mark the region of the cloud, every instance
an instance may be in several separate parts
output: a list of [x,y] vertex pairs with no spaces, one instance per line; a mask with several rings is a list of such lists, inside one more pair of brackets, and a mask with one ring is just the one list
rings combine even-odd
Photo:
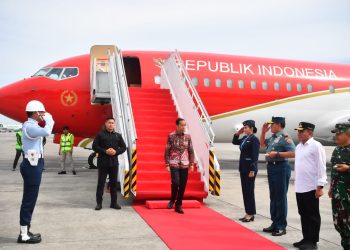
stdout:
[[0,86],[27,77],[45,65],[63,58],[88,53],[91,46],[95,44],[116,44],[124,50],[140,49],[147,50],[174,50],[212,52],[231,54],[295,59],[317,61],[348,62],[350,57],[350,15],[350,2],[345,0],[331,1],[324,0],[294,1],[269,0],[263,1],[224,0],[208,1],[191,0],[165,1],[158,0],[142,1],[103,0],[99,1],[85,0],[38,1],[1,0],[0,5],[0,52],[3,62],[0,71]]

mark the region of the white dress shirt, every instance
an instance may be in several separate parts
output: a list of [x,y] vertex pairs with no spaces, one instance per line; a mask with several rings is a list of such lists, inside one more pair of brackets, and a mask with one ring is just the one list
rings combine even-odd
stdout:
[[43,152],[43,146],[42,141],[44,136],[49,136],[51,133],[54,125],[54,121],[51,115],[47,113],[46,113],[44,117],[45,122],[46,124],[44,128],[43,128],[39,126],[37,121],[31,118],[27,118],[29,119],[23,124],[22,131],[23,137],[22,135],[22,140],[23,150],[26,158],[28,150],[37,150],[35,151],[42,155],[41,156],[42,158]]
[[326,163],[326,157],[325,150],[321,143],[317,141],[311,138],[304,144],[300,142],[297,146],[295,152],[295,193],[303,193],[308,192],[314,190],[319,186],[324,186],[327,184]]

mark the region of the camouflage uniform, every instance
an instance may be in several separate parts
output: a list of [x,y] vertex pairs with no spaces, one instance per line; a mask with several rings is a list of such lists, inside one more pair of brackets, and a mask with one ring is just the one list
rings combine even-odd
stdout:
[[[332,201],[333,219],[336,230],[339,232],[342,240],[341,243],[344,249],[350,249],[350,183],[350,172],[340,172],[336,171],[336,169],[332,167],[331,174]],[[332,166],[339,164],[343,164],[350,165],[350,144],[344,147],[338,146],[334,149],[331,160]],[[337,124],[335,130],[332,130],[332,132],[346,132],[350,130],[350,123],[344,123],[340,124]]]

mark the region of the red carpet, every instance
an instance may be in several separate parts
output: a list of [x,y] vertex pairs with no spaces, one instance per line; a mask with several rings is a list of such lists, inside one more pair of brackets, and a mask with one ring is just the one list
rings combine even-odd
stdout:
[[235,222],[228,218],[205,206],[198,209],[185,209],[185,215],[175,213],[173,210],[163,209],[149,209],[142,205],[133,205],[134,208],[140,215],[152,228],[170,249],[209,249],[213,250],[218,249],[259,249],[272,250],[284,248]]
[[[163,89],[154,89],[136,88],[130,87],[129,89],[136,129],[138,137],[137,144],[137,181],[136,200],[157,199],[170,199],[171,188],[170,179],[170,173],[166,172],[164,161],[164,151],[169,133],[176,129],[175,120],[179,118],[169,90]],[[201,200],[207,196],[207,192],[204,191],[204,183],[202,182],[200,172],[190,172],[185,194],[185,199],[190,199]]]

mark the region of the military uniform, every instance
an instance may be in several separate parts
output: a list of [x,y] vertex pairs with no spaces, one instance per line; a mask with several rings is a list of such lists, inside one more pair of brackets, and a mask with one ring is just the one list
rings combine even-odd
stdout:
[[[244,205],[246,214],[251,215],[255,215],[256,213],[255,196],[254,192],[255,186],[255,181],[256,175],[258,171],[258,165],[259,151],[260,145],[259,140],[254,134],[248,135],[243,136],[243,138],[239,139],[239,134],[234,134],[232,142],[235,145],[239,145],[241,153],[240,152],[239,168],[241,183]],[[247,125],[255,129],[255,121],[251,120],[248,120],[243,122],[244,127]],[[254,172],[254,176],[250,178],[249,174],[252,170]],[[247,222],[243,218],[242,221]]]
[[[332,167],[331,174],[331,189],[332,201],[333,219],[336,230],[338,231],[341,237],[341,243],[344,249],[350,249],[350,172],[341,172],[337,171],[334,167]],[[337,146],[334,150],[331,159],[332,166],[335,166],[337,164],[343,164],[350,165],[350,144],[344,147]],[[350,123],[342,123],[336,125],[336,129],[332,130],[333,134],[334,133],[350,132]]]
[[[278,231],[285,230],[287,223],[287,196],[289,181],[291,174],[291,168],[287,158],[277,157],[274,158],[266,157],[268,178],[270,197],[270,212],[272,223],[268,231]],[[274,134],[269,138],[265,140],[266,149],[266,153],[273,151],[280,153],[281,152],[295,152],[295,145],[288,135],[283,131],[283,130]],[[273,117],[271,123],[284,123],[285,119],[282,117]]]

